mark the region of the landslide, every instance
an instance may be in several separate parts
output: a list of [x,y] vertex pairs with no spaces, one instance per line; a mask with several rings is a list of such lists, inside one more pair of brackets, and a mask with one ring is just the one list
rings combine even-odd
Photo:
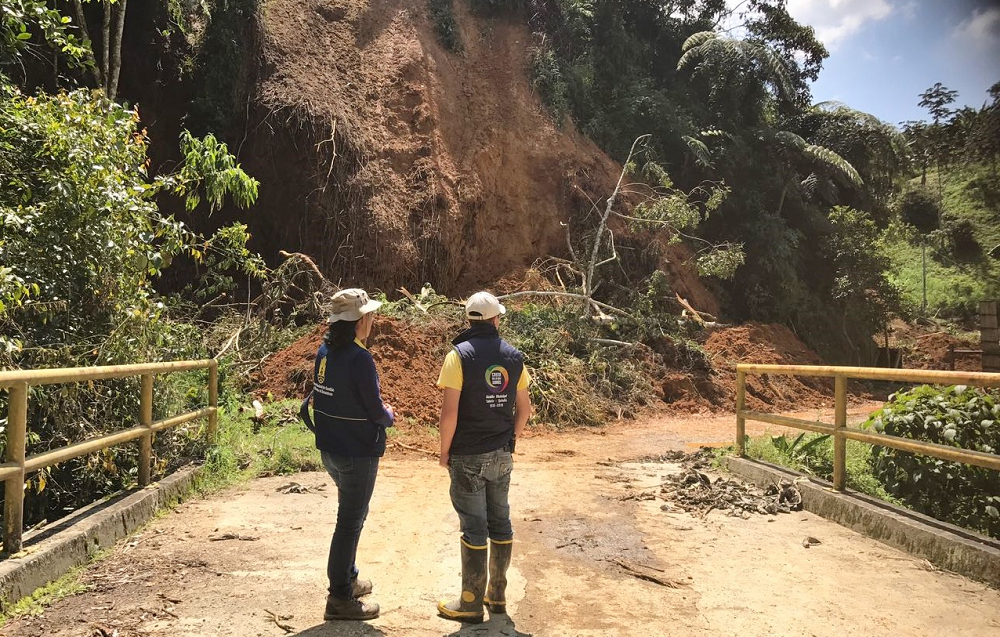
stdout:
[[[785,327],[771,324],[750,323],[745,325],[714,329],[701,335],[709,368],[694,367],[682,361],[683,353],[670,345],[669,339],[639,351],[649,373],[653,394],[646,397],[648,405],[659,406],[671,412],[698,413],[731,410],[735,403],[736,386],[735,367],[737,362],[779,364],[821,364],[820,358]],[[376,321],[368,343],[380,375],[383,398],[394,407],[405,423],[429,425],[437,422],[441,406],[441,394],[435,385],[442,361],[450,347],[449,340],[458,327],[446,320],[436,319],[415,323],[381,315]],[[265,399],[302,398],[311,389],[314,359],[327,327],[321,323],[292,344],[265,359],[253,381],[252,393]],[[792,410],[830,405],[833,387],[823,379],[750,375],[747,380],[747,407],[756,410]],[[528,360],[529,367],[544,365],[544,361]],[[602,415],[609,420],[616,417],[612,410]],[[618,406],[628,411],[630,406],[623,403]],[[586,386],[587,378],[578,380]]]
[[[248,99],[246,132],[239,146],[242,165],[263,183],[250,225],[258,250],[272,261],[280,249],[309,253],[332,282],[391,290],[431,282],[438,291],[458,295],[521,270],[541,256],[566,253],[566,230],[561,224],[591,213],[592,203],[611,193],[621,168],[568,123],[558,129],[544,112],[527,76],[532,37],[525,26],[500,18],[484,18],[470,14],[466,1],[453,2],[464,49],[457,55],[439,45],[425,3],[400,0],[269,0],[260,11],[258,78]],[[684,262],[685,252],[672,248],[654,266],[669,272],[674,289],[708,312],[718,310],[715,300]]]

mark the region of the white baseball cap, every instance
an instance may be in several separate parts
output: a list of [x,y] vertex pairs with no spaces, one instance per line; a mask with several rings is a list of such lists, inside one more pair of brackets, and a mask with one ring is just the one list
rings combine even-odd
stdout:
[[356,321],[361,319],[363,315],[377,310],[383,303],[370,299],[364,289],[351,288],[338,291],[331,299],[331,314],[328,319],[328,323],[334,323],[340,321]]
[[499,302],[497,298],[488,292],[483,291],[474,294],[465,302],[466,318],[473,320],[488,320],[500,315],[505,314],[506,310],[504,306]]

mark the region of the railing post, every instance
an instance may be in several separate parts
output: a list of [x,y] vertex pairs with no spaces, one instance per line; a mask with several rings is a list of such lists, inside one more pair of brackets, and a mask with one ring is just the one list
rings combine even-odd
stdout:
[[[140,418],[140,426],[150,428],[152,423],[153,391],[153,374],[142,374],[141,379]],[[152,443],[153,433],[151,429],[140,437],[139,472],[139,487],[146,487],[150,481],[152,454]]]
[[842,491],[846,485],[846,439],[843,434],[847,421],[847,377],[838,373],[835,377],[835,402],[834,463],[833,485],[835,490]]
[[21,471],[5,480],[4,503],[4,546],[8,554],[12,555],[20,551],[22,547],[24,485],[25,442],[26,438],[28,385],[24,381],[10,386],[8,390],[9,402],[5,460],[20,465]]
[[212,359],[209,368],[209,385],[208,389],[209,393],[209,406],[215,410],[209,415],[208,424],[208,436],[210,442],[214,442],[216,437],[218,417],[217,411],[218,407],[218,359]]
[[744,371],[737,370],[736,423],[736,446],[738,455],[742,457],[746,455],[746,447],[745,418],[743,414],[745,407],[745,385],[746,375]]

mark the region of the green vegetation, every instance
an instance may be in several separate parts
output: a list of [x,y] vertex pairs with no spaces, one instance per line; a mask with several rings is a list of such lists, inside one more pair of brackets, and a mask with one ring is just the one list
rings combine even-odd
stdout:
[[[902,197],[900,211],[907,223],[894,223],[887,235],[886,248],[892,263],[892,279],[903,293],[906,305],[915,311],[923,302],[923,261],[921,251],[926,248],[927,312],[944,318],[973,319],[978,313],[978,301],[1000,297],[1000,239],[1000,179],[985,165],[972,164],[955,168],[938,184],[939,172],[928,173],[928,186],[912,183]],[[937,199],[939,188],[944,197],[938,206]]]
[[[249,236],[243,224],[229,224],[207,238],[191,231],[182,221],[161,211],[160,205],[173,199],[191,212],[212,214],[228,196],[244,208],[256,200],[258,183],[242,171],[226,147],[210,134],[198,139],[185,131],[180,138],[181,161],[171,173],[149,175],[148,142],[135,111],[90,90],[26,95],[0,72],[0,253],[0,368],[31,368],[100,365],[205,357],[209,354],[200,326],[182,316],[185,298],[158,295],[154,284],[175,261],[185,261],[201,273],[192,277],[191,297],[232,287],[235,275],[243,281],[267,275],[261,260],[245,248]],[[138,414],[138,378],[32,388],[29,396],[28,455],[94,437],[136,421]],[[59,517],[63,512],[134,483],[138,452],[129,444],[64,463],[33,475],[26,489],[25,518],[28,523]],[[173,375],[157,383],[156,418],[205,402],[203,373]],[[158,435],[154,447],[157,475],[197,455],[196,428],[185,427]],[[45,18],[43,33],[50,43],[66,51],[68,21]],[[22,49],[12,47],[3,62],[16,62]],[[0,397],[0,413],[7,414],[7,394]],[[15,43],[34,41],[17,37]]]
[[461,53],[463,49],[461,34],[454,13],[454,0],[428,0],[428,6],[437,36],[443,45],[449,50],[455,53]]
[[[804,433],[793,435],[767,435],[749,438],[746,452],[749,457],[813,475],[831,482],[833,475],[833,441],[830,435]],[[873,452],[872,446],[854,441],[847,441],[846,456],[847,487],[877,498],[898,504],[898,500],[889,493],[874,475],[870,463]],[[732,453],[734,448],[730,447],[723,453]]]
[[88,587],[82,583],[82,577],[86,566],[81,566],[72,569],[61,577],[37,589],[30,595],[23,598],[0,613],[0,629],[10,621],[21,617],[41,615],[47,607],[64,598],[86,591]]
[[253,410],[242,407],[233,400],[223,410],[219,420],[218,439],[205,456],[205,469],[199,480],[199,489],[211,491],[255,477],[290,474],[299,471],[314,471],[323,469],[312,432],[308,430],[298,417],[299,402],[295,400],[264,402],[264,417],[258,422],[253,419]]
[[[906,507],[944,521],[1000,538],[1000,474],[987,469],[848,440],[846,462],[848,488]],[[995,453],[1000,447],[1000,392],[957,386],[941,388],[922,386],[909,391],[894,394],[882,409],[872,414],[863,426],[890,435],[988,453]],[[833,439],[828,435],[802,433],[797,435],[761,436],[747,439],[747,456],[831,480],[833,472]],[[730,447],[720,453],[733,453]]]
[[[890,494],[915,510],[933,517],[979,531],[1000,539],[1000,473],[991,470],[878,446],[872,453],[869,462],[874,476]],[[1000,393],[959,386],[940,389],[924,386],[893,395],[883,409],[872,415],[866,424],[881,433],[988,453],[996,453],[1000,446]]]

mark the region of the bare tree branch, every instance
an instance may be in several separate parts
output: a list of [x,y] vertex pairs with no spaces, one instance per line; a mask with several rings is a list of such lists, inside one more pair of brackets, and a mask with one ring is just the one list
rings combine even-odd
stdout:
[[526,296],[558,297],[571,298],[584,301],[596,306],[629,318],[636,318],[631,314],[618,308],[594,300],[584,295],[566,292],[550,291],[522,291],[496,297],[500,300],[511,298]]

